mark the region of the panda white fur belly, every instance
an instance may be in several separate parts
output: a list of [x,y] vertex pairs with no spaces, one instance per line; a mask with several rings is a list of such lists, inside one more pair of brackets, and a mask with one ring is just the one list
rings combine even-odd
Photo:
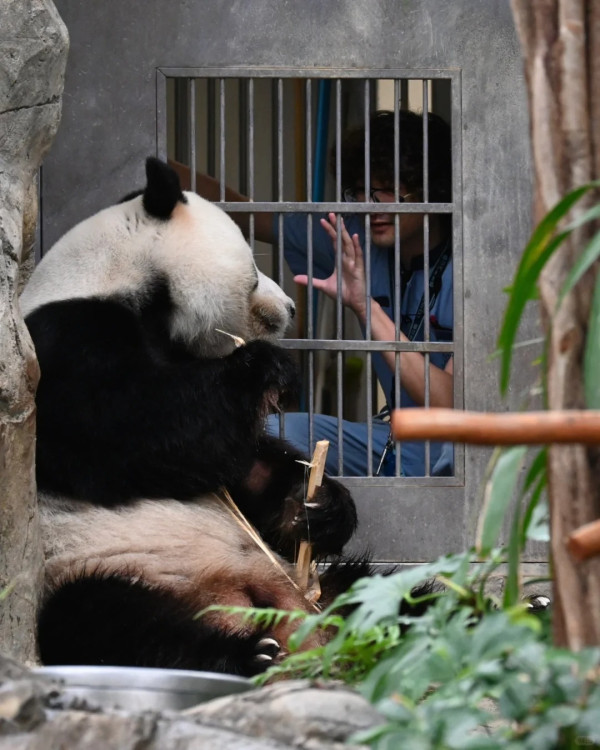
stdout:
[[[310,507],[303,506],[304,468],[291,446],[263,434],[264,415],[274,406],[287,404],[297,390],[297,370],[288,354],[272,342],[286,331],[294,305],[278,286],[257,271],[252,254],[239,229],[223,211],[192,193],[182,193],[175,172],[153,157],[146,162],[146,189],[82,222],[59,240],[37,267],[20,301],[39,358],[37,473],[46,557],[45,593],[37,630],[44,663],[133,665],[193,668],[253,675],[283,655],[290,627],[285,621],[271,631],[256,631],[233,616],[215,612],[195,620],[195,613],[213,604],[309,608],[301,592],[271,563],[212,494],[224,487],[292,576],[291,562],[300,540],[309,537],[319,556],[338,555],[356,528],[356,511],[351,496],[341,484],[327,477]],[[333,567],[322,583],[326,600],[369,570],[366,560],[353,565]],[[249,343],[238,348],[219,329],[243,338]]]
[[[294,566],[275,553],[276,566],[226,509],[218,495],[207,495],[193,502],[142,500],[112,510],[84,502],[42,496],[40,512],[45,558],[45,584],[47,592],[53,592],[60,608],[74,595],[93,594],[102,608],[91,605],[98,618],[101,635],[86,633],[84,639],[78,628],[77,608],[66,633],[62,614],[60,634],[47,622],[56,617],[53,599],[42,610],[40,622],[40,647],[48,662],[102,663],[127,662],[136,654],[134,664],[209,669],[251,675],[286,655],[285,643],[295,628],[284,620],[266,632],[257,632],[227,611],[209,611],[202,615],[202,622],[196,624],[194,616],[213,605],[310,610],[300,589],[290,583],[295,577]],[[132,644],[131,639],[146,635],[149,621],[151,634],[146,643]],[[123,607],[122,597],[134,595],[135,608]],[[323,638],[319,634],[306,643],[307,647],[321,644]],[[139,598],[140,585],[147,596]],[[75,582],[72,592],[65,582]],[[106,607],[106,594],[112,599]]]

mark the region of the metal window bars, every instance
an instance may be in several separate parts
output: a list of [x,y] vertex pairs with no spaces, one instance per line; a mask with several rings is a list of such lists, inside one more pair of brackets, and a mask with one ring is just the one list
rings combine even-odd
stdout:
[[[459,71],[451,70],[404,71],[398,70],[164,69],[157,71],[157,150],[160,156],[180,160],[191,168],[191,188],[196,189],[196,172],[205,172],[220,180],[220,204],[225,210],[249,214],[249,240],[261,269],[271,274],[290,296],[305,300],[302,330],[280,343],[297,352],[302,365],[304,385],[302,409],[308,413],[310,451],[319,437],[314,430],[315,413],[327,412],[337,417],[338,473],[344,475],[344,418],[367,424],[366,477],[372,482],[403,482],[401,450],[395,450],[394,477],[375,477],[377,457],[374,453],[372,417],[382,403],[373,369],[373,357],[386,352],[394,352],[393,384],[394,406],[398,406],[402,383],[401,352],[420,352],[425,360],[424,376],[425,406],[430,404],[429,362],[435,353],[450,353],[454,361],[453,386],[455,408],[463,405],[462,354],[462,242]],[[313,229],[320,215],[348,213],[348,205],[342,202],[341,137],[348,126],[363,126],[366,145],[369,141],[370,115],[381,107],[394,111],[394,202],[385,205],[385,212],[392,215],[395,231],[392,269],[394,341],[374,341],[369,305],[363,334],[342,304],[340,234],[338,229],[336,261],[339,286],[330,321],[331,304],[315,291]],[[424,314],[422,341],[400,341],[402,282],[400,221],[407,214],[423,214],[423,246],[429,248],[431,215],[451,215],[453,254],[453,341],[432,341],[429,314]],[[407,108],[440,113],[452,126],[452,201],[443,203],[429,201],[428,127],[423,117],[423,194],[420,202],[399,202],[399,182],[402,141],[399,112]],[[285,264],[284,217],[292,212],[305,216],[308,287],[298,293]],[[376,212],[372,203],[352,203],[352,213],[365,218],[364,254],[367,291],[371,295],[371,215]],[[273,250],[263,248],[255,234],[255,217],[262,212],[275,214],[278,240]],[[464,451],[457,445],[454,458],[454,478],[444,478],[444,484],[463,483]],[[347,373],[357,356],[361,358],[364,376],[356,396]],[[431,445],[425,443],[425,476],[410,481],[438,482],[431,474]],[[225,184],[250,197],[250,202],[238,203],[225,201]],[[365,148],[364,168],[365,190],[370,191],[372,175],[369,148]],[[423,284],[424,310],[429,310],[430,297],[429,284]],[[424,253],[424,278],[429,279],[430,263],[428,252]],[[327,175],[327,153],[332,153],[332,174]],[[335,374],[328,384],[324,381],[332,367]],[[285,436],[285,416],[281,428]]]

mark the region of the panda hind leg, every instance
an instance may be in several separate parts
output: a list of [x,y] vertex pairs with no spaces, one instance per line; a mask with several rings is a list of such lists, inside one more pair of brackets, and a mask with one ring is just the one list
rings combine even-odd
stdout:
[[279,643],[261,634],[228,631],[194,617],[196,611],[169,591],[121,576],[101,573],[67,581],[55,589],[42,605],[38,620],[38,639],[41,661],[47,665],[95,665],[151,667],[203,670],[248,676],[262,672],[272,663],[279,651]]

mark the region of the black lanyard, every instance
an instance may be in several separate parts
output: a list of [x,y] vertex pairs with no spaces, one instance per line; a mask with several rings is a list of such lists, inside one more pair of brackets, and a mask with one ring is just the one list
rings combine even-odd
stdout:
[[[430,270],[429,279],[429,306],[431,310],[437,297],[441,287],[441,278],[451,256],[451,247],[450,240],[447,240],[443,249]],[[414,341],[423,324],[425,299],[424,292],[408,332],[406,334],[409,340]]]
[[[451,256],[451,243],[448,239],[445,246],[433,265],[430,269],[429,281],[430,311],[441,288],[441,278]],[[409,330],[406,334],[409,340],[413,341],[420,330],[423,324],[425,297],[423,292],[416,314],[413,319]],[[394,450],[394,441],[390,426],[390,432],[374,476],[379,476],[384,463],[388,454]]]

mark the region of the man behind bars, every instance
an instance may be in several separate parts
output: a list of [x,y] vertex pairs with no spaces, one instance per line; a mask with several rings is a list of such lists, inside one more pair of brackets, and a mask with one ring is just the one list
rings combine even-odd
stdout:
[[[399,178],[394,176],[395,113],[381,110],[370,117],[368,144],[363,127],[346,132],[341,142],[341,174],[344,200],[350,203],[368,201],[377,205],[370,217],[351,213],[341,218],[332,213],[312,223],[313,287],[335,300],[337,295],[337,230],[341,233],[342,303],[355,313],[364,335],[369,307],[372,341],[395,341],[395,310],[396,246],[400,261],[400,341],[425,341],[424,279],[424,259],[427,240],[429,263],[429,341],[452,341],[453,329],[451,216],[430,213],[427,233],[424,213],[403,213],[397,217],[384,211],[386,203],[451,202],[451,129],[438,115],[427,115],[428,153],[428,175],[427,196],[424,191],[423,116],[403,109],[399,113]],[[395,395],[395,352],[375,352],[371,358],[389,408],[425,406],[425,355],[413,351],[400,353],[400,396]],[[305,213],[283,214],[283,252],[297,283],[307,285],[308,228]],[[343,476],[363,476],[367,475],[368,424],[343,420]],[[453,407],[453,361],[450,353],[429,354],[429,407]],[[388,422],[378,416],[372,420],[372,465],[375,472],[393,476],[396,466]],[[314,414],[313,440],[330,440],[326,469],[329,473],[338,474],[338,419],[327,415]],[[302,412],[285,414],[285,438],[310,456],[308,413]],[[404,441],[401,445],[401,473],[406,476],[425,476],[425,443]],[[255,214],[255,239],[270,243],[279,242],[279,216],[267,213]],[[436,475],[452,475],[452,447],[431,443],[429,473]],[[198,174],[197,191],[211,200],[219,200],[219,184],[211,178]],[[367,296],[365,260],[366,250],[365,226],[369,226],[371,285],[371,296]],[[248,237],[249,213],[239,213],[232,215]],[[370,190],[367,195],[365,188],[365,146],[369,148]],[[225,197],[228,202],[249,200],[227,187]],[[279,417],[273,416],[268,419],[268,431],[279,435]],[[184,183],[190,171],[179,168]],[[335,153],[329,163],[335,175]]]

